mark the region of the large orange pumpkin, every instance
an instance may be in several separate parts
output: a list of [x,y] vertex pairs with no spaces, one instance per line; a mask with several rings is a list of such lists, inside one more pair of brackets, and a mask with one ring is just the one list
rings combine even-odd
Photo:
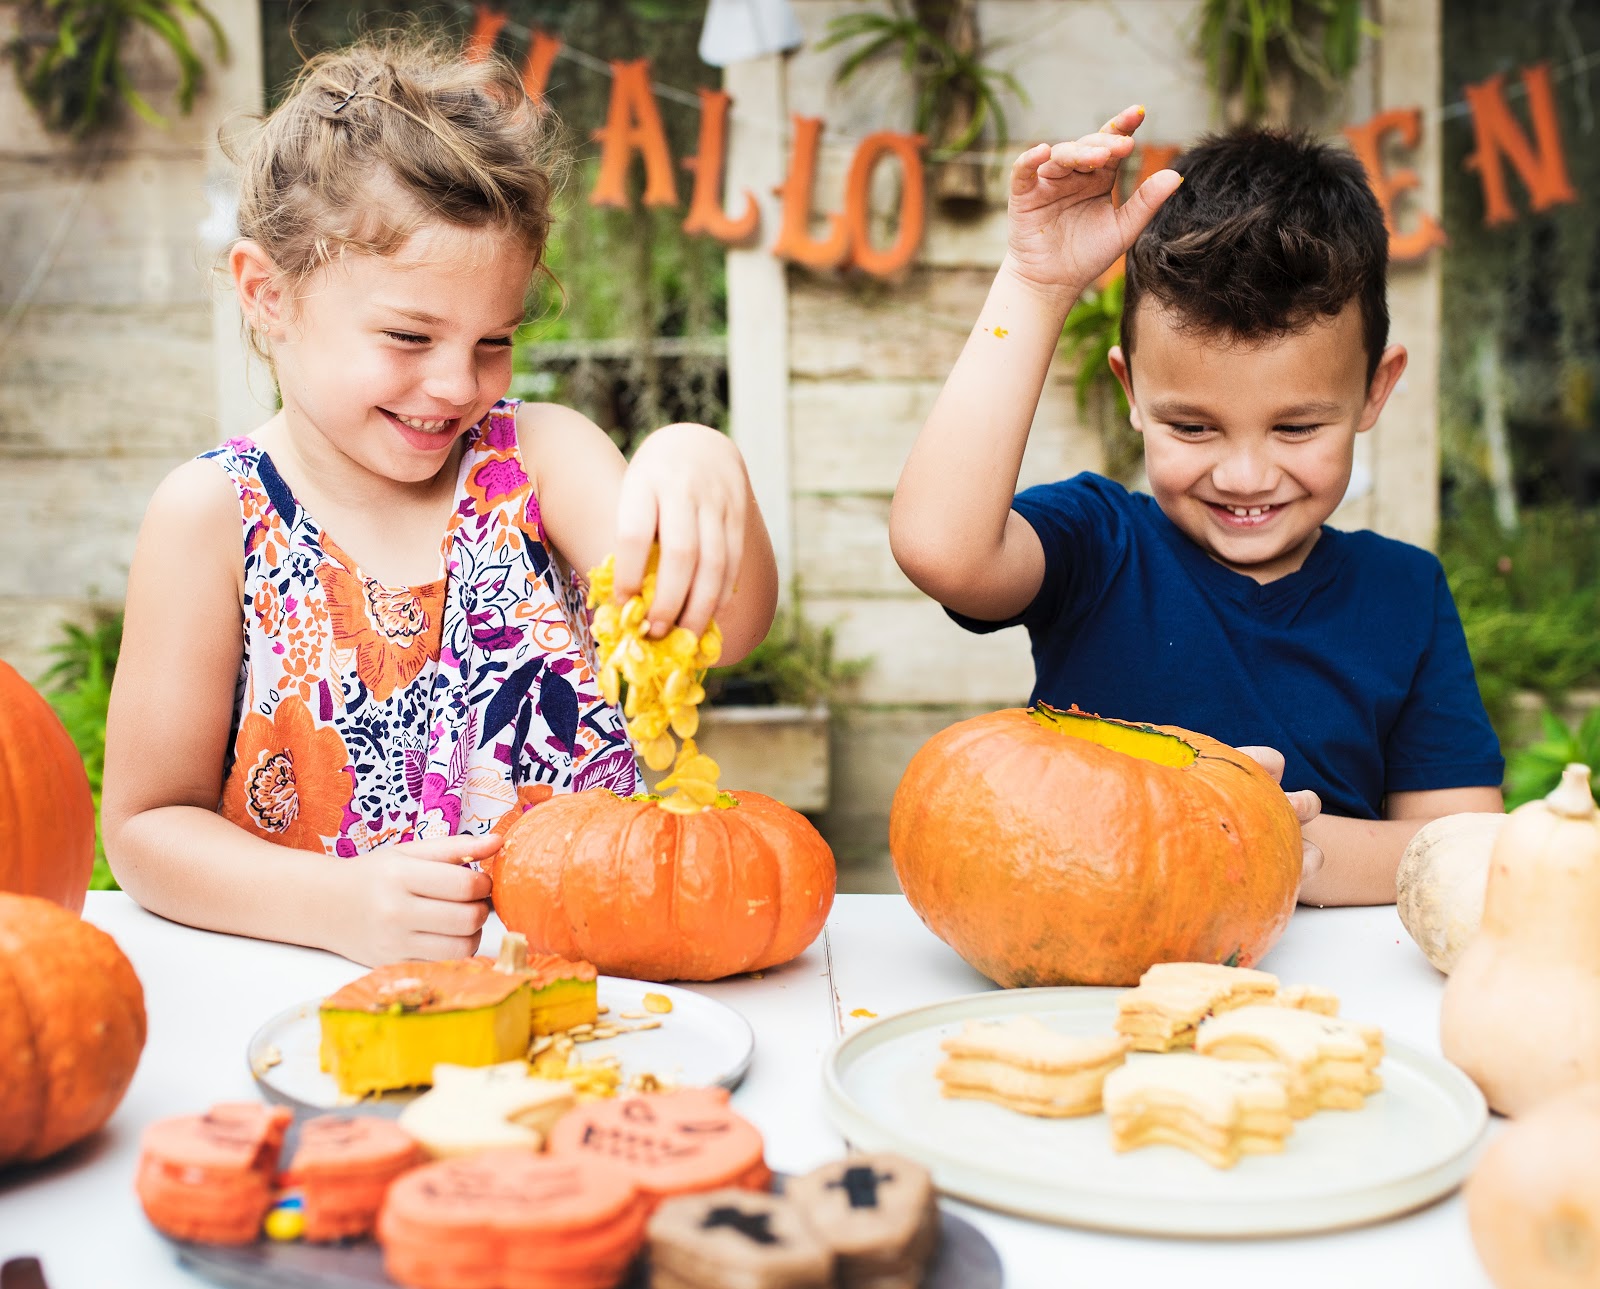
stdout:
[[531,809],[508,831],[503,849],[484,865],[492,876],[494,905],[506,928],[523,933],[533,951],[589,960],[605,974],[651,980],[711,980],[786,963],[806,949],[820,932],[832,904],[837,873],[831,849],[806,818],[772,798],[753,792],[722,793],[717,806],[684,815],[663,809],[650,797],[622,798],[603,788],[557,796]]
[[1079,984],[1131,986],[1150,965],[1162,961],[1205,961],[1250,967],[1278,939],[1294,910],[1301,871],[1301,836],[1293,808],[1272,777],[1251,758],[1213,739],[1174,727],[1141,726],[1043,707],[997,711],[958,723],[933,736],[913,757],[892,800],[889,845],[900,887],[922,920],[976,969],[1003,986]]
[[45,699],[9,665],[0,660],[0,891],[41,896],[77,913],[82,910],[93,867],[95,851],[95,810],[85,767],[73,741]]
[[147,1035],[142,987],[130,963],[109,935],[55,904],[38,897],[0,894],[0,1166],[44,1159],[97,1131],[117,1108],[133,1076]]

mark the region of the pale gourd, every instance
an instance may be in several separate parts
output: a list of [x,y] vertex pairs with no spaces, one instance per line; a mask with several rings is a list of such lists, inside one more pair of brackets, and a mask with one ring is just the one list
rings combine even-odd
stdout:
[[1397,910],[1403,925],[1434,967],[1448,975],[1480,925],[1491,850],[1508,816],[1503,813],[1468,812],[1450,815],[1429,821],[1416,833],[1403,854],[1397,873]]
[[1545,799],[1527,803],[1511,813],[1493,847],[1481,926],[1457,962],[1443,993],[1440,1042],[1445,1056],[1476,1081],[1493,1109],[1516,1116],[1563,1090],[1600,1077],[1600,814],[1591,795],[1589,767],[1569,764],[1559,785]]
[[1505,1129],[1486,1147],[1464,1189],[1470,1232],[1483,1268],[1498,1289],[1591,1289],[1600,1283],[1600,1148],[1600,1083],[1588,1083],[1552,1098]]

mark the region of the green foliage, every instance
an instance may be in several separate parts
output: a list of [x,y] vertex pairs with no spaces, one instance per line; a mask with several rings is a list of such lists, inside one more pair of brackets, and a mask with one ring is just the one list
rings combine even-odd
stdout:
[[1600,513],[1561,505],[1525,510],[1516,533],[1504,533],[1490,515],[1474,508],[1448,520],[1441,526],[1440,553],[1462,621],[1486,706],[1499,728],[1506,729],[1511,699],[1517,690],[1536,690],[1555,702],[1571,689],[1600,683]]
[[1547,710],[1541,713],[1544,738],[1534,743],[1515,750],[1508,758],[1506,786],[1506,803],[1508,810],[1548,795],[1560,781],[1565,766],[1575,763],[1592,767],[1591,787],[1600,801],[1600,708],[1595,708],[1574,729]]
[[765,639],[739,662],[710,671],[705,682],[708,701],[760,705],[788,704],[804,706],[833,702],[841,687],[860,675],[870,664],[870,659],[840,659],[836,657],[833,627],[816,625],[803,618],[797,603],[779,610]]
[[1090,289],[1082,295],[1066,317],[1060,340],[1060,348],[1064,357],[1076,364],[1075,390],[1079,413],[1087,412],[1092,391],[1097,383],[1105,383],[1114,389],[1116,405],[1120,415],[1126,419],[1130,410],[1126,394],[1110,369],[1108,361],[1110,350],[1120,343],[1120,330],[1123,311],[1125,279],[1119,274],[1102,289]]
[[[866,63],[897,52],[901,68],[912,77],[917,87],[912,127],[937,143],[931,156],[940,161],[972,148],[992,125],[994,137],[1003,143],[1009,137],[1002,96],[1007,93],[1026,106],[1030,100],[1014,75],[984,65],[978,53],[958,50],[950,41],[924,24],[911,0],[892,0],[891,13],[851,12],[830,19],[828,34],[814,45],[820,52],[848,42],[861,42],[841,61],[834,78],[842,85]],[[957,137],[944,140],[942,128],[955,97],[969,96],[973,107],[970,120]]]
[[96,819],[96,855],[90,890],[118,890],[106,860],[99,821],[105,745],[105,731],[111,684],[122,639],[123,617],[120,613],[101,613],[88,629],[69,623],[62,626],[63,639],[49,650],[57,660],[42,679],[41,687],[83,757],[94,800]]
[[1359,59],[1361,35],[1377,33],[1378,28],[1363,17],[1363,0],[1204,0],[1199,17],[1197,44],[1207,70],[1207,80],[1219,97],[1240,94],[1247,117],[1260,120],[1268,111],[1268,85],[1276,69],[1288,69],[1325,90],[1334,91],[1348,79]]
[[225,34],[214,14],[199,0],[26,0],[18,17],[19,34],[8,45],[22,92],[48,128],[82,137],[106,121],[119,98],[151,124],[166,125],[166,120],[135,88],[123,60],[125,40],[140,26],[152,32],[170,51],[178,67],[177,106],[189,113],[206,69],[184,23],[198,21],[209,29],[218,57],[225,61],[229,54]]

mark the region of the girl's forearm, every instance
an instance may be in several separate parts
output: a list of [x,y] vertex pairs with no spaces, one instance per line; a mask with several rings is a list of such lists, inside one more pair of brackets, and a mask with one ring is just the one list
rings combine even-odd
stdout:
[[1300,902],[1319,906],[1391,904],[1396,900],[1396,874],[1404,849],[1427,819],[1370,820],[1321,814],[1304,827],[1304,835],[1322,849],[1325,858],[1322,869],[1305,882],[1300,892]]
[[965,576],[958,569],[985,569],[1000,548],[1031,425],[1065,318],[1077,293],[1044,294],[1015,275],[1007,261],[1000,269],[970,335],[905,463],[891,509],[891,538],[902,564],[952,566],[951,577]]
[[252,836],[214,812],[193,806],[171,805],[143,811],[107,828],[107,852],[120,886],[142,906],[170,920],[210,930],[337,951],[342,933],[360,913],[350,907],[343,863],[322,854],[280,846]]

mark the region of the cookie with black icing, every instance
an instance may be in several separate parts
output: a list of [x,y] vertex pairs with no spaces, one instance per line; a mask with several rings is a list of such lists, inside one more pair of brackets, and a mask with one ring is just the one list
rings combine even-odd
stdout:
[[938,1242],[937,1205],[929,1173],[921,1165],[891,1152],[850,1155],[789,1181],[785,1192],[801,1209],[812,1228],[835,1254],[835,1283],[842,1289],[894,1289],[919,1285]]
[[824,1289],[832,1285],[833,1255],[796,1206],[781,1196],[735,1188],[667,1198],[657,1209],[647,1227],[651,1289]]

